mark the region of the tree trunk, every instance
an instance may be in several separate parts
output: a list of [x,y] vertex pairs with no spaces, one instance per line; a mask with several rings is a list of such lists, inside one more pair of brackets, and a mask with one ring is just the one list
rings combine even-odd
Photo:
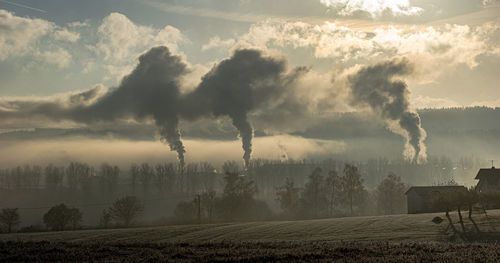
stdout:
[[353,213],[353,195],[351,192],[350,197],[350,214],[352,217]]

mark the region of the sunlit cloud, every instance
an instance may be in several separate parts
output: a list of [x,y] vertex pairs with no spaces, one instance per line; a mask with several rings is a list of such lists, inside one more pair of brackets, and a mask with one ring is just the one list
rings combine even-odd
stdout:
[[330,8],[339,15],[344,16],[351,16],[357,13],[362,12],[368,13],[372,18],[380,17],[384,15],[403,16],[413,16],[420,15],[423,11],[423,9],[419,7],[411,6],[409,0],[320,0],[321,3]]

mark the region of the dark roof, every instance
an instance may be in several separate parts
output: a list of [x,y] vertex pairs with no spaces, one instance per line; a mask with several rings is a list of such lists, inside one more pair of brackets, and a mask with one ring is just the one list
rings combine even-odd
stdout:
[[484,168],[480,169],[475,179],[481,179],[494,176],[496,177],[496,176],[500,177],[500,169],[497,169],[494,167],[490,168]]
[[429,196],[436,192],[443,193],[458,192],[467,190],[468,189],[463,186],[415,186],[408,189],[405,194],[407,195],[410,191],[414,191],[419,195],[423,197]]

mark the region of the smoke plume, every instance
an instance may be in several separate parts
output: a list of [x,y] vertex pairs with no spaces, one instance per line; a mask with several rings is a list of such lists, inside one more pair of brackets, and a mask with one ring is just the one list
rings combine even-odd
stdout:
[[407,159],[413,162],[425,162],[427,158],[426,153],[426,148],[424,144],[426,133],[422,127],[420,117],[416,111],[410,108],[409,98],[409,91],[405,82],[399,80],[395,80],[394,77],[410,75],[413,69],[407,60],[402,59],[400,60],[393,60],[362,68],[356,73],[349,77],[353,105],[367,105],[384,119],[392,131],[405,137],[406,141],[406,145],[404,154]]
[[137,66],[128,76],[124,77],[119,86],[106,92],[99,86],[83,92],[64,97],[57,97],[38,100],[16,100],[0,102],[0,118],[5,119],[33,117],[39,116],[56,121],[68,120],[86,124],[93,124],[101,122],[113,122],[132,119],[140,121],[147,119],[153,119],[159,130],[162,140],[169,144],[170,149],[177,152],[180,162],[183,166],[185,149],[180,138],[178,114],[180,95],[180,78],[188,72],[186,64],[182,62],[180,57],[172,55],[166,47],[155,47],[139,57],[139,62]]
[[203,77],[201,82],[195,91],[187,95],[183,103],[183,114],[187,119],[198,118],[205,115],[210,114],[216,117],[223,116],[229,116],[240,135],[244,152],[243,158],[245,162],[245,166],[248,166],[252,150],[252,145],[253,129],[248,119],[248,113],[267,103],[283,94],[286,87],[287,77],[285,73],[286,67],[285,61],[281,59],[269,57],[265,57],[260,51],[254,50],[239,50],[234,53],[232,57],[222,61]]

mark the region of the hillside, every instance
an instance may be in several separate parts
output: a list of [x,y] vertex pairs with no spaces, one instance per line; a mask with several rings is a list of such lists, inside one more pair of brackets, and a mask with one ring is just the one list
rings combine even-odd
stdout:
[[[216,224],[206,225],[187,225],[126,229],[92,230],[57,232],[10,234],[0,235],[0,241],[40,241],[63,242],[81,242],[86,243],[91,242],[148,243],[193,242],[219,242],[226,241],[249,242],[314,241],[392,241],[396,242],[443,241],[448,240],[448,236],[444,232],[447,226],[447,220],[438,225],[430,221],[436,216],[440,216],[444,218],[442,213],[435,214],[401,215],[360,217],[295,221],[282,221]],[[493,210],[488,212],[488,221],[483,215],[473,214],[482,232],[491,232],[496,228],[500,227],[500,210]],[[465,219],[467,229],[472,227],[469,220]],[[457,214],[453,213],[453,221],[458,222]],[[460,226],[456,222],[456,228],[460,230]]]

